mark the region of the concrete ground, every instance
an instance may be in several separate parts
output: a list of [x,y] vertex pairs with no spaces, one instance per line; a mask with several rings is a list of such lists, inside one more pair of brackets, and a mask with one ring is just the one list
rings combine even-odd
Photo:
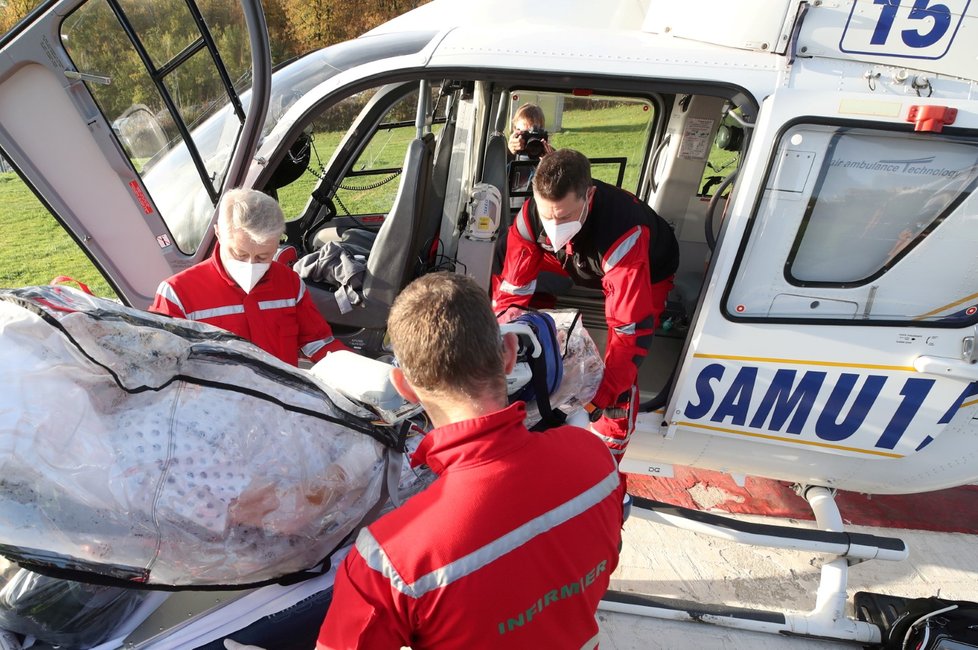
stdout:
[[[643,520],[633,515],[625,525],[621,562],[613,575],[610,589],[770,611],[809,612],[814,606],[823,555],[811,553],[747,546]],[[909,558],[903,562],[868,561],[849,568],[848,607],[852,615],[852,596],[859,590],[909,597],[938,596],[947,598],[978,601],[978,536],[955,533],[942,533],[850,526],[847,531],[903,538],[910,550]],[[627,614],[599,610],[601,650],[632,650],[694,648],[698,649],[855,648],[860,646],[841,642],[828,642],[733,630],[705,624],[645,618]],[[738,514],[737,519],[774,524],[814,527],[814,523]]]

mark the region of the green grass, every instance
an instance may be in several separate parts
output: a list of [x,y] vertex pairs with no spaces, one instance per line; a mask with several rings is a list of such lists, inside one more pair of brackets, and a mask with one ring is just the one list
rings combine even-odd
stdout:
[[[358,215],[386,213],[393,203],[399,184],[397,178],[390,179],[391,174],[386,172],[346,178],[336,193],[338,200],[337,208],[340,215],[350,214]],[[408,145],[414,138],[416,133],[414,125],[378,132],[353,167],[359,172],[389,168],[401,168]],[[302,214],[310,194],[320,180],[309,170],[289,186],[279,189],[279,200],[287,219],[294,218]],[[315,150],[324,165],[328,161],[344,134],[339,132],[324,132],[315,134],[314,143]],[[311,164],[316,167],[317,157],[314,153]],[[368,187],[371,189],[344,189],[352,187]],[[436,125],[433,132],[438,132],[442,126]]]
[[86,284],[97,296],[112,297],[116,295],[104,278],[74,241],[15,173],[0,173],[0,287],[8,288],[48,284],[55,276],[66,275]]
[[[582,152],[590,158],[627,157],[627,162],[622,187],[632,192],[636,191],[642,158],[647,140],[649,123],[652,117],[650,112],[642,111],[642,104],[627,104],[623,106],[588,110],[565,111],[562,118],[562,129],[551,136],[551,144],[556,148],[571,148]],[[613,183],[617,180],[617,166],[603,165],[594,167],[593,174],[598,179]]]
[[[646,131],[651,114],[641,110],[640,105],[564,112],[562,131],[551,137],[553,146],[575,148],[594,158],[626,155],[628,159],[623,184],[626,189],[636,191],[642,154],[647,136]],[[415,128],[411,126],[377,133],[354,167],[357,171],[398,167],[402,165],[407,145],[415,137]],[[363,215],[386,212],[392,204],[399,184],[394,179],[376,188],[360,190],[341,189],[337,191],[339,214]],[[279,189],[279,199],[288,220],[302,214],[310,194],[319,180],[309,171],[289,186]],[[314,147],[323,163],[328,160],[343,134],[338,132],[315,133]],[[389,174],[377,174],[344,179],[343,187],[368,186],[389,178]],[[616,181],[617,166],[601,165],[593,169],[595,177],[612,183]],[[314,154],[313,165],[318,160]]]

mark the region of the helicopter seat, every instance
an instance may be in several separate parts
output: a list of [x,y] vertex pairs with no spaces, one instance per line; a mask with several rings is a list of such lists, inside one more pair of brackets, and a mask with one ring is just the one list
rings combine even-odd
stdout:
[[[336,288],[326,284],[306,281],[313,300],[336,334],[361,328],[384,329],[389,309],[396,295],[416,274],[418,260],[424,244],[422,229],[431,179],[435,137],[430,133],[411,142],[407,148],[400,185],[392,207],[372,242],[366,261],[366,272],[363,282],[363,300],[351,309],[343,310],[334,293]],[[369,244],[370,236],[354,233],[349,236]]]

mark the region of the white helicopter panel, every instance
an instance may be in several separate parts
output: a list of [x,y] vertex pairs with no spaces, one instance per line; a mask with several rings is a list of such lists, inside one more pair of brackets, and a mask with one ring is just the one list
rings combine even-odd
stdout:
[[582,28],[601,26],[613,29],[630,30],[641,24],[648,10],[649,0],[626,0],[610,3],[596,3],[591,0],[563,0],[556,2],[527,3],[522,0],[494,0],[490,2],[430,2],[399,16],[369,31],[367,35],[430,29],[432,25],[461,27],[466,26],[486,27],[503,25],[516,29],[529,26],[542,27],[558,23],[564,26]]
[[[976,377],[971,351],[978,300],[973,289],[978,279],[972,253],[976,244],[974,188],[978,183],[978,145],[970,132],[978,122],[974,103],[956,101],[955,128],[939,133],[910,131],[904,125],[909,115],[925,106],[908,98],[892,116],[853,117],[842,109],[861,96],[785,90],[764,102],[741,184],[725,226],[706,292],[662,426],[637,435],[650,448],[639,455],[703,466],[721,466],[733,473],[764,473],[781,479],[879,493],[935,490],[973,480],[973,473],[960,458],[978,459],[971,419]],[[910,486],[904,479],[909,471],[921,477]]]
[[719,11],[717,4],[711,0],[696,0],[679,3],[668,0],[652,0],[650,9],[646,15],[642,27],[644,31],[737,48],[766,52],[784,52],[789,40],[791,29],[799,8],[798,0],[726,0],[722,10],[724,19],[720,21],[704,20],[704,15],[710,15]]
[[978,21],[973,14],[966,14],[971,0],[943,0],[939,3],[929,2],[875,2],[871,0],[856,0],[852,2],[832,2],[810,3],[799,33],[797,51],[800,56],[818,56],[851,60],[922,70],[962,78],[973,78],[973,65],[978,52]]
[[[561,72],[577,75],[608,75],[641,79],[677,79],[688,85],[691,79],[743,88],[756,98],[762,98],[769,93],[785,63],[785,59],[758,52],[738,50],[666,37],[642,32],[559,26],[550,27],[460,28],[450,31],[439,44],[428,63],[429,67],[453,67],[507,69],[538,74]],[[722,66],[723,75],[716,74]]]

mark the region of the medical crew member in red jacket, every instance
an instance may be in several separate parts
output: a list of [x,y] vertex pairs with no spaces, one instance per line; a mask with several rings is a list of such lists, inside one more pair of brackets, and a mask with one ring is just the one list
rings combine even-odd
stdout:
[[430,486],[362,531],[338,572],[333,599],[321,629],[317,650],[400,648],[454,650],[513,648],[596,648],[597,641],[596,608],[617,565],[621,538],[623,485],[614,460],[604,445],[586,430],[568,425],[533,434],[524,426],[525,406],[521,401],[508,406],[505,377],[516,361],[515,335],[501,336],[487,295],[470,277],[438,272],[418,278],[396,298],[387,328],[399,366],[392,371],[393,385],[405,398],[422,403],[436,427],[426,435],[412,458],[412,465],[427,464],[439,476]]
[[332,330],[315,306],[301,278],[289,267],[273,260],[285,227],[284,216],[278,203],[266,194],[253,190],[238,189],[227,192],[221,201],[216,229],[218,242],[210,258],[171,277],[160,284],[150,311],[186,319],[204,322],[222,328],[246,339],[287,363],[297,366],[300,355],[316,362],[329,352],[348,348],[333,337]]
[[604,290],[607,333],[604,377],[588,408],[592,421],[592,430],[603,439],[620,462],[634,427],[638,404],[637,378],[639,366],[647,354],[679,262],[678,243],[670,226],[650,207],[626,191],[591,178],[589,161],[582,153],[564,148],[542,158],[533,179],[533,197],[525,202],[509,230],[502,273],[494,293],[494,307],[499,314],[512,306],[528,306],[535,291],[538,274],[544,270],[566,275],[578,285]]

